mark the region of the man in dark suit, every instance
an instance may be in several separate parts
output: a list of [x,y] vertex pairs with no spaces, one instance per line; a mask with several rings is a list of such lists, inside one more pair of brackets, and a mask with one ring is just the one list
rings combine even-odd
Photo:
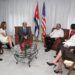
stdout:
[[19,34],[20,36],[20,42],[23,42],[23,40],[28,38],[30,34],[29,31],[29,29],[27,27],[27,23],[25,22],[23,22],[22,26],[23,26],[20,30]]

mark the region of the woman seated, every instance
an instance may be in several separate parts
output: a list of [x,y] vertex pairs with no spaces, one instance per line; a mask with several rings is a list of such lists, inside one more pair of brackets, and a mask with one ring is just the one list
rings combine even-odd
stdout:
[[[49,66],[54,65],[56,66],[56,70],[53,71],[56,73],[61,73],[62,71],[62,65],[63,61],[62,63],[63,59],[65,59],[65,55],[64,54],[65,50],[69,50],[70,48],[75,46],[75,35],[72,35],[70,39],[65,42],[64,41],[60,48],[59,52],[54,60],[51,62],[49,63],[48,61],[47,63]],[[73,49],[72,50],[73,52]]]
[[4,20],[2,23],[1,21],[0,30],[0,42],[3,44],[7,44],[8,42],[9,47],[12,48],[13,46],[13,44],[11,36],[7,35],[6,32],[6,22]]

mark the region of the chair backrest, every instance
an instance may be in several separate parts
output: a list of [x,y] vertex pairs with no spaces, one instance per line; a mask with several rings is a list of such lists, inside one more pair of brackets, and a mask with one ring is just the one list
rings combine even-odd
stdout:
[[[23,26],[16,26],[15,29],[15,35],[18,34],[19,34],[19,32],[22,27]],[[29,25],[27,28],[29,31],[30,33],[31,31],[31,27]]]
[[[20,40],[19,36],[19,32],[22,27],[23,26],[15,26],[15,44],[19,44],[20,42],[20,41],[19,38]],[[29,39],[33,39],[33,38],[31,30],[31,27],[30,26],[26,27],[28,28],[30,35],[31,38]]]

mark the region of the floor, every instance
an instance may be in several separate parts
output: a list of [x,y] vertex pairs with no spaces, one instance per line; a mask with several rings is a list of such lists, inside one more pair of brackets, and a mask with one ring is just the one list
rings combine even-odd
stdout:
[[[53,72],[54,70],[53,66],[49,66],[45,63],[48,61],[50,61],[54,59],[53,55],[54,56],[55,55],[55,51],[52,50],[48,52],[44,52],[44,48],[42,43],[38,43],[38,48],[39,52],[37,57],[39,58],[33,60],[31,64],[31,67],[29,67],[27,63],[20,63],[16,64],[16,61],[13,54],[11,50],[7,50],[7,49],[4,50],[4,54],[2,55],[0,55],[0,58],[3,58],[3,61],[0,61],[0,75],[60,75],[62,74],[56,74]],[[63,67],[63,71],[62,75],[68,75],[67,74],[68,70],[64,68],[64,65]],[[75,75],[75,71],[73,71],[71,75]]]

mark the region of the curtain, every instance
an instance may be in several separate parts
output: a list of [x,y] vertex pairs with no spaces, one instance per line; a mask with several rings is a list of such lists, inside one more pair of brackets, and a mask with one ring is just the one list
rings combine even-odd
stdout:
[[[37,4],[37,1],[39,6],[40,17],[41,19],[42,14],[42,10],[43,2],[45,2],[46,10],[46,22],[47,20],[46,25],[46,33],[50,33],[52,28],[56,26],[57,23],[60,23],[62,28],[66,28],[69,29],[71,24],[74,23],[75,23],[75,9],[74,11],[75,7],[75,0],[0,0],[0,22],[2,21],[6,21],[7,23],[7,30],[8,34],[12,35],[11,34],[12,32],[13,37],[15,32],[14,27],[17,26],[21,26],[23,21],[27,22],[29,26],[33,27],[32,28],[32,32],[34,32],[34,25],[33,20],[35,8]],[[40,24],[41,26],[41,21]]]

